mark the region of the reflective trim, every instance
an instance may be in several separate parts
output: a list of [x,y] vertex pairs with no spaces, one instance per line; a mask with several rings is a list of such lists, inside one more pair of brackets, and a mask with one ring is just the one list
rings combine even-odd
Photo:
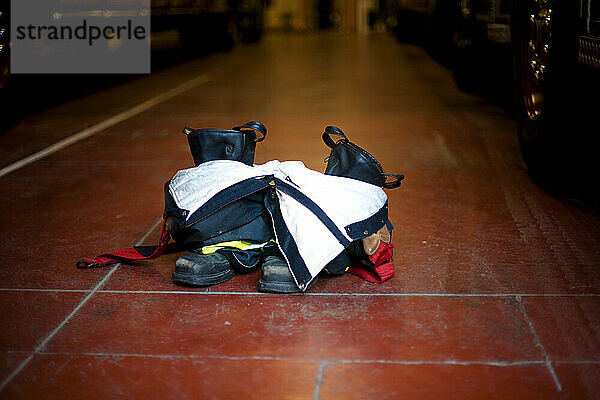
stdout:
[[[201,247],[201,253],[205,255],[214,253],[218,250],[225,248],[235,248],[241,250],[252,250],[261,249],[269,243],[269,242],[261,243],[252,243],[239,240],[231,241],[219,243],[214,245],[207,246]],[[272,238],[270,242],[273,242],[275,241]]]

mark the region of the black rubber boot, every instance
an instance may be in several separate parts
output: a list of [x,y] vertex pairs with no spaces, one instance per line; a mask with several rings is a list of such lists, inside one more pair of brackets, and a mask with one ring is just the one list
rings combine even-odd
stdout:
[[[261,276],[258,282],[258,289],[265,292],[284,293],[295,293],[303,291],[298,288],[290,271],[284,259],[278,256],[267,256],[262,265]],[[310,283],[309,288],[313,284],[316,278]]]
[[192,252],[179,257],[176,262],[172,278],[175,283],[198,286],[206,286],[220,284],[232,278],[235,274],[227,258],[223,254],[215,253],[205,255]]

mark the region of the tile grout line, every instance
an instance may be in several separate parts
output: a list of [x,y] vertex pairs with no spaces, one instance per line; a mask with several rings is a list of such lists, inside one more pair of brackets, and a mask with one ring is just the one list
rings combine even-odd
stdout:
[[[53,338],[86,303],[108,280],[113,273],[117,270],[121,263],[118,263],[113,266],[78,305],[51,331],[41,343],[37,345],[31,354],[10,374],[0,384],[0,392],[26,367],[36,354],[40,354],[45,347]],[[153,225],[134,246],[140,246],[153,230],[162,222],[162,217],[153,224]]]
[[211,74],[205,73],[182,84],[155,96],[118,114],[108,118],[89,127],[67,137],[37,152],[4,167],[0,169],[0,177],[4,176],[57,152],[69,146],[125,121],[142,113],[187,91],[195,87],[211,81],[212,79]]
[[568,360],[556,361],[555,359],[554,364],[561,365],[600,365],[600,360]]
[[[526,294],[510,293],[488,294],[481,294],[475,293],[471,294],[457,293],[348,293],[342,292],[338,293],[332,292],[324,292],[320,293],[292,293],[287,295],[294,296],[309,296],[313,297],[326,296],[365,297],[461,297],[465,298],[474,297],[513,297],[517,296],[528,297],[600,297],[600,294]],[[130,290],[101,290],[100,292],[112,293],[135,294],[181,294],[204,295],[252,295],[275,296],[283,295],[279,293],[257,292],[221,291],[174,291]]]
[[[471,366],[478,365],[501,367],[530,366],[538,365],[545,366],[545,360],[525,360],[505,361],[483,360],[455,360],[451,359],[445,360],[396,360],[374,359],[331,359],[295,357],[261,356],[229,356],[225,355],[169,354],[118,353],[92,352],[50,352],[40,351],[39,355],[61,355],[76,356],[134,358],[181,359],[213,359],[218,360],[241,361],[257,360],[258,361],[318,361],[324,364],[323,367],[335,364],[381,364],[404,365],[408,366],[417,365]],[[570,362],[558,362],[562,364],[589,364],[591,365],[600,364],[600,360],[575,360]]]
[[541,349],[545,361],[544,362],[549,372],[553,379],[558,391],[562,392],[563,388],[554,369],[549,355],[542,343],[527,313],[523,302],[521,296],[517,295],[516,298],[520,306],[521,311],[526,321],[533,336],[534,344]]
[[49,292],[70,293],[85,293],[89,292],[89,290],[83,289],[49,289],[29,288],[0,288],[0,292],[19,292],[17,291],[24,292]]
[[[303,293],[287,294],[291,296],[324,296],[371,297],[461,297],[465,298],[474,297],[600,297],[600,294],[594,293],[549,293],[545,294],[525,293],[427,293],[375,293],[317,292],[315,293]],[[98,290],[99,293],[130,294],[178,294],[201,295],[246,295],[281,296],[281,294],[262,292],[220,291],[193,291],[171,290],[123,290],[114,289],[110,290]],[[88,293],[88,290],[82,289],[52,289],[30,288],[0,288],[0,292],[5,291],[46,292]]]
[[313,395],[313,400],[319,400],[321,387],[322,387],[325,368],[329,367],[328,366],[333,364],[332,362],[322,361],[320,361],[319,364],[318,369],[317,376],[315,379],[315,389]]
[[75,314],[107,280],[118,267],[120,263],[113,266],[105,275],[101,280],[88,294],[54,330],[47,336],[19,366],[0,384],[0,392],[26,367],[36,354],[39,354],[45,347],[48,343],[58,332]]

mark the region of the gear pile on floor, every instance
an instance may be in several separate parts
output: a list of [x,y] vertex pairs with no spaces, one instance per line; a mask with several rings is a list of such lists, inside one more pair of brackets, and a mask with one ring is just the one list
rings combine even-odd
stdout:
[[[134,247],[103,254],[93,259],[83,259],[76,264],[80,268],[103,266],[125,261],[156,258],[162,254],[171,236],[180,247],[190,251],[177,259],[172,280],[179,285],[208,286],[223,283],[238,274],[262,268],[257,288],[262,291],[280,293],[303,292],[313,285],[320,273],[339,275],[350,272],[372,282],[381,283],[394,275],[392,233],[393,226],[388,217],[387,197],[382,188],[392,189],[400,186],[403,175],[386,174],[378,161],[370,154],[349,140],[339,128],[327,126],[322,139],[332,149],[324,173],[307,169],[301,161],[280,162],[275,160],[259,165],[253,164],[256,144],[266,138],[267,130],[263,124],[253,121],[231,129],[184,129],[196,167],[178,171],[165,185],[165,217],[159,245]],[[336,143],[331,136],[341,137]]]

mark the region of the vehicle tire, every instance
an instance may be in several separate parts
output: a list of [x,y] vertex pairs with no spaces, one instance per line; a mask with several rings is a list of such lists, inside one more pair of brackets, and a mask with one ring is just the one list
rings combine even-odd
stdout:
[[553,180],[561,178],[560,174],[567,171],[572,162],[573,147],[576,140],[570,133],[573,113],[574,94],[569,86],[575,78],[576,25],[575,3],[568,0],[515,0],[513,4],[512,27],[514,49],[515,77],[515,87],[518,123],[518,134],[522,155],[532,179],[542,184],[551,184]]

